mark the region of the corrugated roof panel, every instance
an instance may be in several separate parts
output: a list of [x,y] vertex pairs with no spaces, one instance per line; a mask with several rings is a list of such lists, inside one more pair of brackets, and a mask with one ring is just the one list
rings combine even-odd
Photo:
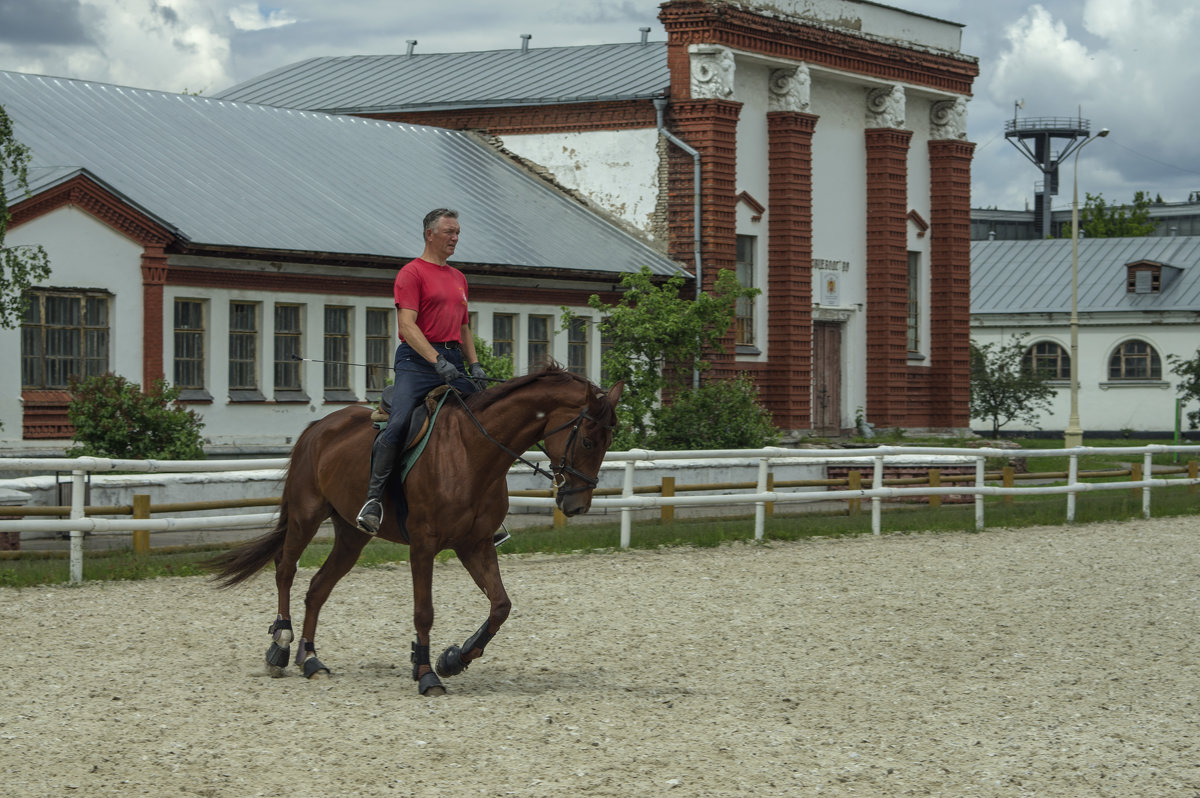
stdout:
[[[1078,246],[1079,311],[1084,312],[1145,310],[1200,311],[1200,237],[1139,237],[1135,238],[1081,239]],[[1071,242],[1068,238],[1018,241],[977,241],[972,243],[971,286],[971,308],[973,314],[1066,313],[1070,311],[1071,283]],[[1181,273],[1156,294],[1131,294],[1126,289],[1127,265],[1142,260],[1154,261],[1182,269]]]
[[390,110],[651,97],[661,95],[669,84],[665,42],[606,45],[520,49],[459,53],[349,56],[307,59],[230,88],[217,95],[226,99],[310,110],[383,113]]
[[662,275],[680,272],[678,264],[522,169],[468,133],[447,130],[0,71],[0,100],[13,120],[17,137],[33,150],[33,179],[42,171],[61,179],[71,171],[84,170],[193,243],[244,248],[410,257],[421,252],[420,220],[431,207],[454,207],[461,212],[464,232],[456,262],[621,273],[645,266]]

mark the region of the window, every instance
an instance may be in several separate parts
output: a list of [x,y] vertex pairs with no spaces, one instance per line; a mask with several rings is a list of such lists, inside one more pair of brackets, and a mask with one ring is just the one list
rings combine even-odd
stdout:
[[1162,271],[1160,266],[1155,265],[1128,266],[1127,273],[1126,289],[1127,293],[1145,294],[1150,293],[1159,293],[1161,289],[1161,283]]
[[331,394],[346,394],[350,393],[349,374],[350,346],[350,307],[326,306],[324,312],[324,385],[327,397]]
[[[736,241],[736,275],[740,286],[744,288],[755,288],[755,249],[757,240],[755,236],[738,235]],[[735,314],[735,344],[739,346],[755,347],[754,298],[739,297],[736,301]]]
[[1109,364],[1109,380],[1161,380],[1161,358],[1152,346],[1143,341],[1133,340],[1121,344],[1112,354]]
[[908,251],[907,256],[907,347],[908,353],[919,353],[921,344],[920,329],[921,324],[920,307],[920,275],[921,253],[913,251]]
[[[236,302],[230,302],[229,335],[229,388],[231,392],[255,392],[259,391],[258,376],[258,351],[259,307],[258,303]],[[262,398],[243,395],[231,394],[231,398],[238,399]]]
[[1027,350],[1023,358],[1022,367],[1027,371],[1031,371],[1049,380],[1065,380],[1070,379],[1071,360],[1069,355],[1063,347],[1056,343],[1047,341],[1036,343]]
[[572,318],[568,326],[568,370],[572,373],[583,377],[587,377],[588,349],[588,330],[590,319],[576,316]]
[[496,357],[508,357],[511,362],[514,351],[514,340],[515,316],[510,314],[493,314],[492,352]]
[[388,309],[366,309],[366,331],[365,352],[367,368],[367,392],[381,392],[386,385],[390,372],[392,350],[391,345],[393,333],[392,311]]
[[111,295],[106,292],[63,292],[34,290],[29,293],[30,303],[23,318],[21,338],[22,389],[63,389],[68,387],[71,378],[84,378],[103,375],[109,370],[109,304]]
[[301,361],[297,358],[303,357],[302,334],[302,306],[295,304],[276,304],[274,310],[274,387],[276,394],[290,392],[300,393],[303,389]]
[[527,364],[531,368],[546,362],[550,356],[551,328],[552,323],[551,317],[530,315],[528,322],[527,351]]
[[186,392],[201,392],[205,391],[204,358],[205,334],[204,301],[185,299],[175,299],[174,304],[174,361],[173,374],[175,386],[180,389],[182,398],[200,398],[188,396]]

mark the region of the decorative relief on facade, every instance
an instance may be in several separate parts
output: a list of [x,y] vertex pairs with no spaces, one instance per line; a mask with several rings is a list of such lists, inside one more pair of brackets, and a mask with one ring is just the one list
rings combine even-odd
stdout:
[[808,112],[810,104],[811,79],[807,65],[802,64],[793,69],[777,69],[770,73],[769,111],[798,112]]
[[867,91],[867,110],[866,119],[868,128],[886,128],[903,129],[905,125],[905,111],[906,101],[904,89],[899,84],[894,86],[871,89]]
[[734,87],[735,60],[732,51],[724,47],[713,45],[691,45],[689,49],[691,60],[691,73],[690,90],[692,99],[728,99],[733,97]]
[[965,140],[967,136],[966,122],[967,116],[967,99],[961,96],[951,100],[937,102],[932,105],[930,113],[930,137],[934,140],[956,139]]

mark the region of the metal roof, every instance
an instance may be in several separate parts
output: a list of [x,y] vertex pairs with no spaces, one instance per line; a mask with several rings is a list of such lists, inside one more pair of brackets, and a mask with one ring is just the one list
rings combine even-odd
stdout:
[[470,133],[346,116],[337,116],[81,81],[0,71],[0,101],[13,121],[16,138],[31,149],[30,185],[41,191],[84,170],[117,195],[194,245],[408,258],[421,253],[420,221],[431,207],[458,209],[464,230],[455,263],[616,273],[636,271],[644,265],[660,276],[682,272],[680,266],[645,243],[523,169]]
[[382,113],[401,110],[409,111],[652,98],[665,95],[670,83],[666,42],[633,43],[432,54],[319,57],[288,65],[218,93],[218,98],[283,107],[341,113]]
[[[1200,236],[1174,237],[1100,238],[1079,240],[1078,248],[1079,312],[1146,311],[1200,311]],[[1020,241],[974,241],[971,248],[971,314],[1069,313],[1071,297],[1071,239],[1040,239]],[[1177,268],[1179,272],[1164,283],[1160,294],[1129,294],[1126,289],[1126,265],[1145,260]]]

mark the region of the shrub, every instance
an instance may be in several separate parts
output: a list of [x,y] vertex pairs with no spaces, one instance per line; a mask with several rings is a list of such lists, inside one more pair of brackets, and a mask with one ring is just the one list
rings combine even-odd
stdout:
[[68,409],[68,418],[75,428],[73,439],[76,445],[67,452],[68,456],[92,456],[128,459],[200,459],[204,457],[200,433],[203,423],[194,411],[177,404],[180,389],[169,386],[165,380],[157,380],[149,391],[143,392],[140,386],[118,375],[110,373],[81,381],[71,380],[72,397]]
[[779,431],[773,426],[770,412],[758,403],[757,391],[752,380],[743,375],[733,379],[708,382],[696,389],[683,392],[669,405],[660,406],[653,411],[653,431],[649,444],[654,449],[720,449],[757,448],[778,443]]

